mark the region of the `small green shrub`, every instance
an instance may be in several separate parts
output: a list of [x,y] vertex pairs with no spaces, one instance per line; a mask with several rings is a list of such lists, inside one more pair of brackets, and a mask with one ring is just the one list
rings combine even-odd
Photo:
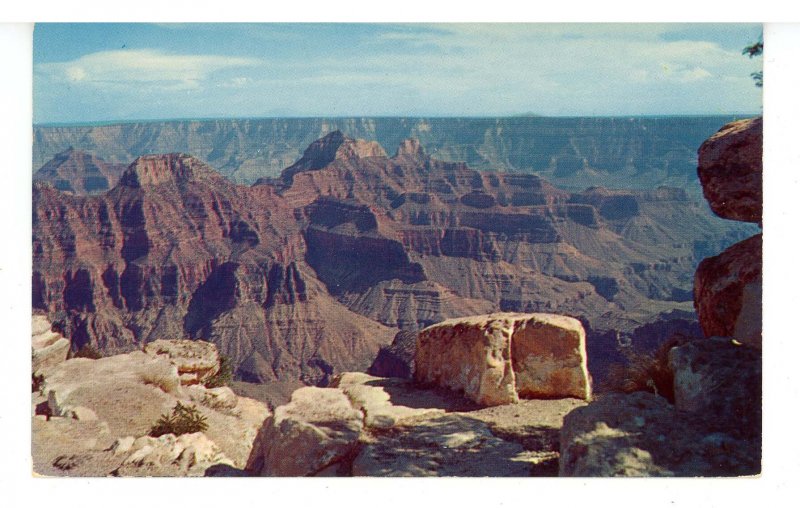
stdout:
[[82,346],[73,354],[73,358],[78,358],[99,359],[103,357],[102,353],[101,353],[94,347],[88,343],[87,343]]
[[215,388],[225,386],[231,381],[233,373],[232,365],[230,358],[224,355],[220,355],[220,367],[218,372],[213,376],[206,380],[205,385],[208,388]]
[[170,414],[162,414],[157,422],[151,429],[149,435],[153,437],[158,437],[162,435],[169,434],[179,435],[205,431],[208,427],[205,416],[200,413],[195,406],[185,406],[178,401]]

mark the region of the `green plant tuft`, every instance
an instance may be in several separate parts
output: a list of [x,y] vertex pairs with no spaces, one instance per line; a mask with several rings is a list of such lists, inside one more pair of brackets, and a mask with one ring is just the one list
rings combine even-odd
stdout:
[[170,414],[162,414],[157,422],[151,429],[149,435],[153,437],[158,437],[162,435],[169,434],[179,435],[205,431],[208,427],[205,416],[203,416],[195,406],[185,406],[178,401]]
[[216,388],[226,386],[231,381],[233,372],[232,366],[230,358],[224,355],[220,355],[220,367],[217,373],[206,380],[205,385],[208,388]]

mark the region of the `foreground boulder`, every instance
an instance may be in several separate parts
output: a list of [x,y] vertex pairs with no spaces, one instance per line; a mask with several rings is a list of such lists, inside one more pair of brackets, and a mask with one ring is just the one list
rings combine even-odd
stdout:
[[157,340],[147,344],[144,349],[145,353],[154,356],[164,355],[176,366],[182,385],[189,385],[203,383],[218,372],[220,367],[220,359],[216,344],[199,340],[184,340]]
[[761,347],[762,337],[762,235],[759,234],[733,245],[717,256],[706,258],[699,265],[695,274],[694,295],[695,307],[701,327],[706,337],[720,336],[733,337],[742,342],[757,347]]
[[418,335],[415,362],[414,380],[465,392],[465,396],[482,405],[498,405],[518,402],[520,397],[542,398],[571,397],[589,400],[591,394],[585,344],[585,332],[579,320],[564,316],[549,314],[497,313],[447,320],[422,330]]
[[32,346],[32,371],[34,375],[40,374],[44,370],[59,364],[67,359],[70,347],[70,341],[57,332],[51,330],[51,324],[45,315],[34,315],[32,318],[32,332],[31,336]]
[[698,174],[705,196],[714,212],[724,218],[749,222],[761,223],[763,195],[762,186],[763,123],[760,117],[730,123],[724,126],[701,146],[698,153]]
[[675,405],[652,393],[608,394],[586,406],[569,413],[565,418],[560,437],[561,454],[559,468],[560,476],[733,476],[758,474],[761,469],[761,351],[724,338],[714,338],[694,341],[674,348],[669,352],[669,367],[674,377]]
[[401,330],[395,336],[391,345],[381,347],[374,361],[368,370],[369,374],[380,377],[388,377],[412,379],[414,370],[414,358],[415,354],[417,333],[406,330]]
[[760,440],[762,429],[762,358],[760,350],[742,344],[730,338],[716,337],[710,339],[694,341],[669,350],[669,366],[674,376],[674,386],[675,406],[677,410],[698,415],[706,420],[708,428],[715,432],[723,432],[745,439]]
[[295,391],[289,404],[276,408],[273,416],[266,420],[254,444],[253,452],[248,460],[246,469],[253,474],[263,476],[303,476],[312,475],[339,461],[355,450],[363,424],[363,413],[353,407],[344,393],[338,389],[307,387]]

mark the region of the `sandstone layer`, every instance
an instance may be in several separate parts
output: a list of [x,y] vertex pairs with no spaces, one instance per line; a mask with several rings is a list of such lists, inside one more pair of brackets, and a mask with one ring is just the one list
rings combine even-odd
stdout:
[[469,398],[482,405],[498,405],[518,402],[520,397],[558,398],[565,397],[589,399],[591,395],[585,345],[585,331],[578,320],[564,316],[547,314],[498,313],[487,315],[450,319],[422,330],[417,339],[414,377],[416,381],[461,391]]

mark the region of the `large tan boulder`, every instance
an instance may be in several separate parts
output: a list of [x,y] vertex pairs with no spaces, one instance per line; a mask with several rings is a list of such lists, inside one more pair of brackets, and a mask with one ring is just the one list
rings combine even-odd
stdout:
[[364,414],[353,407],[349,399],[341,389],[331,388],[304,387],[295,391],[289,403],[275,409],[274,414],[265,421],[255,441],[246,469],[252,474],[263,476],[306,476],[313,475],[339,462],[356,450],[360,434],[363,428]]
[[763,195],[762,184],[763,123],[760,117],[733,122],[724,126],[714,135],[703,143],[698,152],[698,174],[705,196],[714,212],[722,218],[751,222],[761,223]]
[[143,351],[152,356],[164,356],[177,367],[182,385],[201,384],[218,372],[220,367],[220,359],[216,344],[200,340],[178,339],[180,340],[157,340],[147,344]]
[[695,273],[694,292],[694,304],[703,333],[707,337],[719,336],[732,337],[746,344],[760,348],[762,343],[762,235],[759,234],[737,243],[718,255],[704,259],[699,265]]
[[70,349],[70,341],[57,332],[51,331],[51,324],[45,315],[34,315],[32,318],[32,373],[37,374],[46,369],[54,366],[66,360]]
[[416,381],[462,391],[469,398],[482,405],[498,405],[518,402],[520,397],[541,398],[571,397],[585,399],[591,398],[591,389],[586,357],[585,332],[579,320],[565,316],[550,314],[495,313],[447,320],[422,330],[418,335],[416,352],[414,377]]

